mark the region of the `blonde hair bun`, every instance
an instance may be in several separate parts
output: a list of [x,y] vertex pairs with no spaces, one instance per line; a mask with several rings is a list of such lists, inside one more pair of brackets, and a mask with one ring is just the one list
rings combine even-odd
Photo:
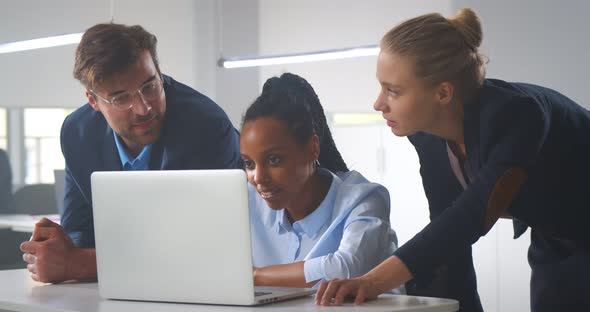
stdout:
[[474,11],[469,8],[463,8],[458,11],[454,17],[447,19],[459,32],[463,37],[468,46],[476,52],[481,44],[483,37],[482,31],[481,20]]
[[482,87],[485,76],[485,64],[488,60],[478,50],[483,38],[481,22],[472,9],[461,9],[455,16],[448,19],[438,13],[426,14],[412,18],[403,22],[387,32],[381,40],[381,49],[386,52],[410,57],[413,62],[415,75],[430,85],[435,85],[445,81],[454,83],[457,96],[461,102],[466,103],[472,101]]

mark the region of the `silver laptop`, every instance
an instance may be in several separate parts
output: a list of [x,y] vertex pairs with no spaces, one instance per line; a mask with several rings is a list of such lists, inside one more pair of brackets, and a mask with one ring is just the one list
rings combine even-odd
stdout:
[[241,170],[192,170],[180,171],[94,172],[91,177],[91,184],[96,246],[99,293],[103,298],[154,301],[235,305],[256,305],[309,295],[315,291],[310,289],[254,287],[252,271],[252,262],[246,174]]

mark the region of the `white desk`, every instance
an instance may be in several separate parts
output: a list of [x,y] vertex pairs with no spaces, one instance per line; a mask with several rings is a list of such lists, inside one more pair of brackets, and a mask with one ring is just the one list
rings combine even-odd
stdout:
[[12,228],[13,223],[18,222],[20,222],[26,220],[27,218],[30,219],[30,216],[26,215],[12,214],[0,214],[0,229],[8,229]]
[[54,222],[59,223],[59,215],[35,215],[35,216],[19,214],[10,214],[8,215],[0,215],[0,228],[9,228],[17,232],[25,232],[32,233],[34,228],[35,224],[44,217],[48,218]]
[[28,312],[33,311],[86,311],[91,312],[98,311],[102,312],[157,311],[211,311],[215,312],[238,311],[291,311],[323,311],[346,312],[352,311],[361,312],[365,311],[372,312],[382,311],[447,312],[457,311],[459,307],[458,302],[454,300],[420,297],[389,295],[382,295],[376,300],[357,306],[350,304],[338,307],[324,307],[315,305],[312,296],[294,300],[254,307],[218,306],[208,305],[164,303],[106,300],[99,297],[97,283],[70,283],[53,285],[35,282],[30,279],[28,271],[24,270],[9,270],[0,272],[0,310]]

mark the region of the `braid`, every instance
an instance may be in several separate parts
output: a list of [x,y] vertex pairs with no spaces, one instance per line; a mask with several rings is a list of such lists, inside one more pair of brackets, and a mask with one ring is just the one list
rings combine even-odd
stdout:
[[287,73],[282,76],[289,75],[294,76],[294,78],[306,92],[310,101],[305,101],[311,114],[314,126],[314,132],[318,135],[320,142],[320,150],[319,161],[321,166],[333,172],[347,172],[349,170],[336,146],[330,131],[324,111],[319,99],[316,93],[308,82],[299,76]]
[[323,110],[317,95],[309,83],[301,77],[290,73],[284,73],[280,78],[274,77],[267,80],[264,85],[262,93],[248,109],[244,117],[243,123],[264,116],[272,116],[286,122],[288,127],[293,133],[297,142],[304,145],[315,134],[319,137],[320,145],[319,161],[321,166],[333,172],[345,172],[349,170],[336,147]]

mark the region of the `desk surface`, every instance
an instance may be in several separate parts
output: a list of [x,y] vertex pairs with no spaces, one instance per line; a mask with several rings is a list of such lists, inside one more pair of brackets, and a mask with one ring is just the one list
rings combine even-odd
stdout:
[[312,296],[294,300],[254,307],[217,306],[209,305],[165,303],[107,300],[99,298],[97,283],[69,283],[53,285],[35,282],[30,279],[28,271],[24,270],[9,270],[0,272],[0,310],[28,312],[33,311],[90,311],[112,312],[125,311],[211,311],[215,312],[238,311],[306,311],[355,311],[359,312],[366,311],[374,312],[379,311],[449,312],[458,310],[459,306],[456,300],[394,295],[382,295],[378,299],[359,306],[354,306],[350,304],[338,307],[323,307],[314,305]]
[[60,221],[59,215],[35,215],[35,216],[20,214],[9,214],[7,215],[0,215],[0,228],[9,228],[14,231],[21,232],[25,232],[32,233],[35,225],[38,221],[45,217],[57,223]]

